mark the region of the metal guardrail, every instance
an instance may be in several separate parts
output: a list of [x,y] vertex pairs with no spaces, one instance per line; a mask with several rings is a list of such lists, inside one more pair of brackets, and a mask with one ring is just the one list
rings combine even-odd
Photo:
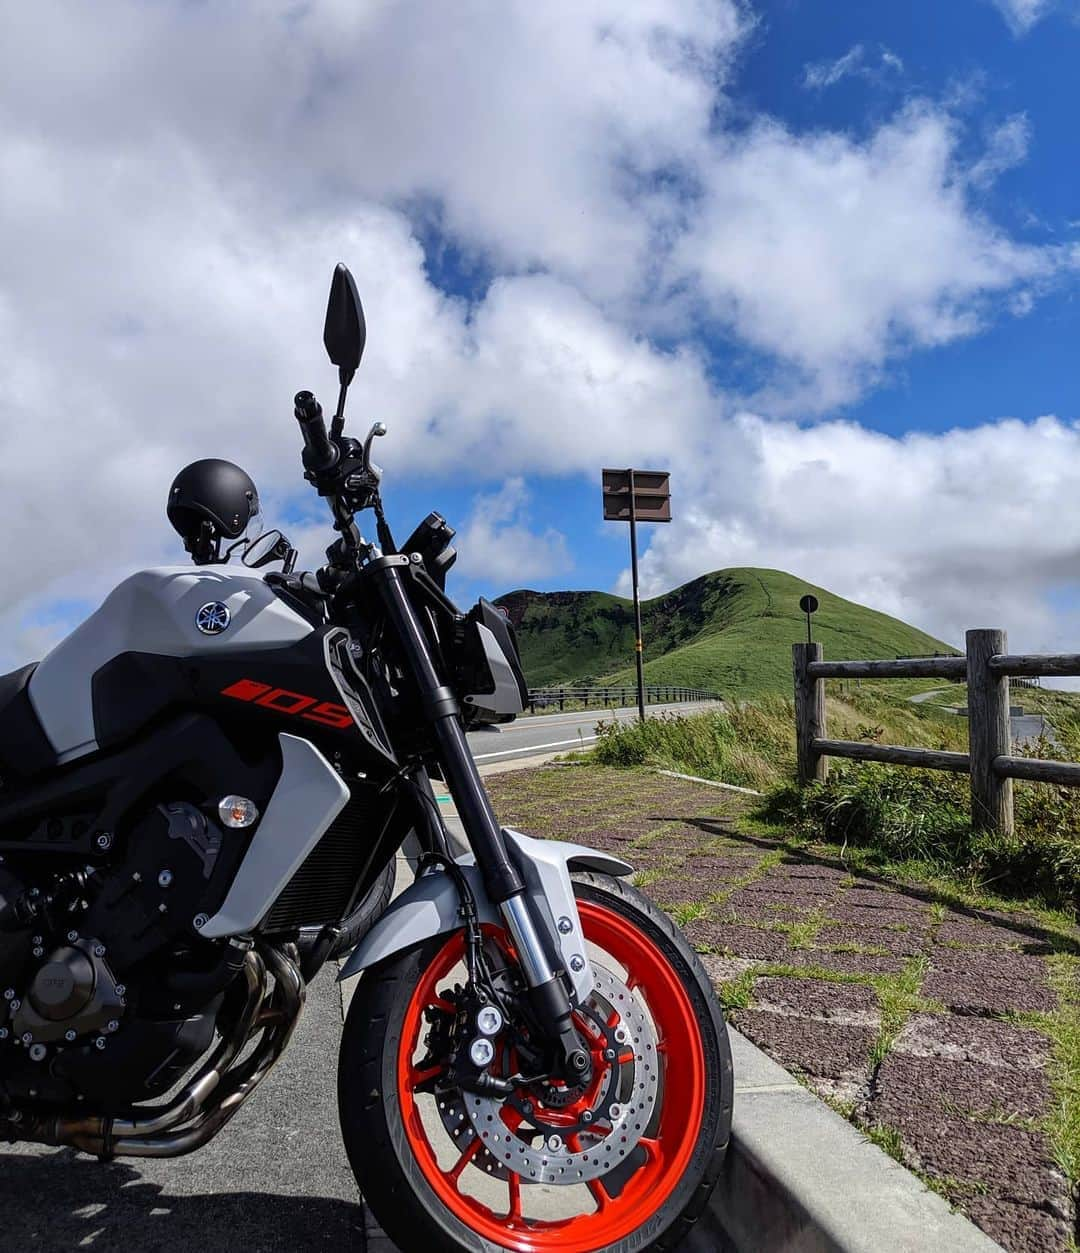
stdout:
[[[557,705],[563,711],[568,703],[577,703],[589,708],[616,708],[636,705],[638,693],[637,686],[608,686],[585,685],[538,688],[529,688],[529,707],[532,712]],[[646,704],[679,703],[721,700],[720,696],[707,690],[669,685],[650,685],[645,687]]]
[[[1080,787],[1080,764],[1012,756],[1010,716],[1010,676],[1040,677],[1050,675],[1080,676],[1080,655],[1009,655],[1004,630],[969,630],[966,634],[966,655],[871,661],[823,661],[821,644],[793,644],[798,777],[801,784],[827,779],[829,756],[965,773],[970,774],[973,822],[979,828],[1011,835],[1014,826],[1012,778],[1020,778]],[[940,678],[967,682],[969,753],[961,753],[829,739],[826,727],[825,679]]]

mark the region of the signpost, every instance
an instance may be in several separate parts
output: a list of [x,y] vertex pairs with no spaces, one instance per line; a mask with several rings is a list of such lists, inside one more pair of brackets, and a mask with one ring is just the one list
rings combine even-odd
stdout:
[[671,522],[669,473],[657,471],[602,469],[604,520],[629,521],[635,632],[635,646],[639,717],[643,722],[645,718],[642,629],[639,591],[636,530],[638,521]]
[[818,599],[812,594],[808,593],[801,598],[799,602],[799,607],[806,616],[807,626],[807,642],[809,646],[812,642],[811,616],[816,612],[819,607]]

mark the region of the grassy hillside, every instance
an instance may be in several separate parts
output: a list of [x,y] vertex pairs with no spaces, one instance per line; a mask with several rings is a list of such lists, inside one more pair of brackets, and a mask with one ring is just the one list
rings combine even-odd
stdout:
[[[726,696],[745,698],[771,693],[789,693],[791,685],[790,645],[805,637],[805,621],[798,608],[799,598],[808,591],[817,596],[821,606],[814,620],[814,638],[822,643],[826,658],[847,659],[878,658],[952,651],[950,646],[898,620],[859,605],[780,571],[737,567],[706,575],[642,605],[646,683],[705,687]],[[531,686],[604,679],[616,683],[634,683],[632,601],[598,592],[541,593],[519,590],[500,598],[517,629],[527,678]]]

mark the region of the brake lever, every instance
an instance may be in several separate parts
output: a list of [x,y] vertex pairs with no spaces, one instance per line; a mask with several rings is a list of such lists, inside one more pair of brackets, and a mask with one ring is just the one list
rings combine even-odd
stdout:
[[388,430],[383,422],[375,421],[372,426],[365,440],[363,448],[363,462],[365,469],[377,471],[377,478],[381,478],[381,470],[371,462],[371,448],[375,438],[385,436]]

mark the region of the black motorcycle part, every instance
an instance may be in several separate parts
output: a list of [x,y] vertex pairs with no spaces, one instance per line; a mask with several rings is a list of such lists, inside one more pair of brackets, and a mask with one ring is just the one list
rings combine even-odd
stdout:
[[[0,865],[0,991],[22,987],[28,970],[33,948],[31,930],[23,919],[22,901],[27,890],[24,883]],[[0,996],[0,1027],[7,1025],[10,1014],[11,998]]]
[[462,728],[459,703],[451,690],[442,683],[423,629],[408,596],[400,557],[385,557],[370,563],[368,577],[374,580],[418,687],[425,714],[437,737],[445,777],[476,854],[488,892],[496,904],[524,892],[524,884],[509,857],[502,832],[478,774]]
[[94,841],[96,830],[93,811],[87,813],[56,815],[40,820],[19,844],[20,851],[30,854],[45,853],[78,854],[84,857],[96,856],[99,852]]
[[293,611],[305,619],[314,628],[325,626],[325,614],[324,603],[317,602],[308,589],[304,587],[303,579],[313,577],[309,575],[299,575],[288,573],[269,572],[264,578],[266,583],[277,597]]
[[174,1017],[178,1012],[192,1013],[203,1008],[209,1001],[229,987],[241,970],[252,945],[251,940],[232,939],[222,950],[209,950],[215,958],[209,968],[193,967],[187,964],[199,957],[206,958],[207,945],[199,945],[201,952],[175,952],[165,958],[166,968],[159,977],[141,982],[138,991],[136,1013],[153,1017]]
[[0,677],[0,789],[14,781],[32,777],[56,766],[57,756],[36,715],[29,694],[29,682],[36,668],[36,663]]
[[441,590],[445,591],[446,578],[457,557],[456,551],[450,546],[456,532],[438,512],[433,511],[420,523],[409,537],[400,547],[400,551],[406,554],[419,553],[427,572]]
[[145,732],[156,719],[185,707],[201,710],[259,732],[287,731],[308,739],[330,754],[352,745],[355,753],[370,758],[373,751],[384,765],[396,765],[376,704],[362,676],[333,658],[335,676],[327,668],[325,639],[348,641],[347,631],[324,626],[287,648],[231,652],[221,657],[186,659],[136,652],[118,654],[95,673],[91,681],[96,741],[102,749],[118,746]]
[[24,901],[26,889],[22,881],[4,867],[0,865],[0,936],[20,931],[28,927],[29,917]]
[[[199,913],[211,914],[226,894],[248,844],[246,838],[229,830],[227,841],[220,827],[193,805],[185,802],[166,802],[147,810],[123,835],[123,859],[115,870],[103,872],[104,886],[78,923],[80,932],[105,944],[111,968],[120,975],[181,936],[190,935],[192,919]],[[192,825],[204,831],[212,849],[208,870],[208,857],[184,834]]]
[[362,306],[353,275],[343,263],[338,263],[333,274],[324,325],[324,345],[331,361],[339,367],[342,386],[348,385],[360,363],[366,342],[366,326]]
[[92,706],[96,741],[100,749],[106,751],[131,740],[156,719],[167,713],[170,708],[195,704],[194,676],[182,659],[137,652],[124,652],[116,655],[94,673],[91,680]]
[[[170,799],[165,782],[180,779],[207,798],[235,793],[251,797],[263,808],[280,775],[281,763],[275,736],[267,734],[260,742],[249,737],[241,751],[210,716],[183,712],[128,748],[109,754],[100,754],[68,766],[33,789],[0,800],[0,854],[30,851],[37,824],[57,815],[93,813],[96,833],[109,837],[104,852],[113,845],[118,823],[146,799]],[[95,841],[99,857],[105,854]]]
[[223,998],[220,994],[197,1014],[160,1020],[144,1019],[125,1020],[119,1031],[105,1038],[105,1048],[99,1048],[94,1041],[61,1051],[51,1068],[56,1077],[67,1085],[69,1096],[80,1092],[89,1104],[103,1110],[112,1110],[156,1097],[169,1090],[211,1044],[216,1020]]
[[[518,686],[522,708],[526,708],[529,702],[528,689],[521,663],[520,654],[513,625],[505,615],[495,606],[484,598],[480,599],[467,615],[469,620],[485,627],[491,631],[513,670]],[[491,687],[472,689],[476,691],[495,690]]]
[[313,479],[331,469],[339,460],[339,451],[327,434],[321,405],[310,391],[297,392],[294,401],[294,415],[299,423],[305,446],[303,456],[303,463],[308,473],[306,477]]
[[268,935],[300,928],[341,923],[362,893],[367,892],[392,857],[411,826],[408,815],[399,814],[395,797],[357,779],[350,783],[351,798],[278,897],[258,931]]
[[[451,649],[455,690],[462,695],[489,694],[495,692],[496,684],[487,657],[477,621],[470,616],[458,619],[455,623]],[[467,716],[470,711],[464,708],[463,713]]]

